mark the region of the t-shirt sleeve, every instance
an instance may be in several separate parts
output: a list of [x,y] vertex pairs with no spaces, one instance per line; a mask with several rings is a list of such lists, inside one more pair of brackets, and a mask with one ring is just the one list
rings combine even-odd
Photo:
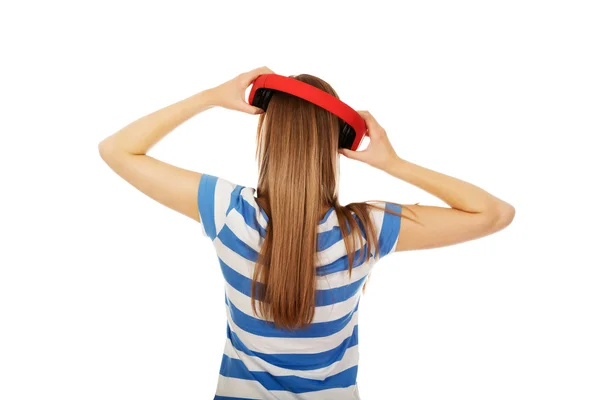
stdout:
[[214,240],[225,223],[225,219],[236,196],[239,196],[242,186],[233,183],[222,178],[207,174],[203,174],[200,180],[197,196],[199,219],[202,229],[202,234]]
[[[371,212],[378,240],[380,259],[395,251],[396,245],[399,239],[401,221],[401,217],[392,213],[377,209],[372,208]],[[397,204],[385,202],[386,203],[374,203],[379,206],[383,207],[387,210],[399,213],[402,211],[402,207]]]

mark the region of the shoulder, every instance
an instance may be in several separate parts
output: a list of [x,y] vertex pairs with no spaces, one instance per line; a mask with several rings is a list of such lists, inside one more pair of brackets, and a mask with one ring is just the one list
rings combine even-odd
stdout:
[[[206,235],[214,239],[220,230],[225,224],[227,218],[231,215],[235,218],[241,219],[251,226],[259,230],[258,226],[261,226],[261,212],[254,196],[256,189],[252,187],[239,184],[227,179],[208,174],[203,174],[200,180],[198,191],[198,208],[201,221],[205,229]],[[262,220],[264,226],[266,227],[266,223]]]
[[371,217],[373,221],[375,230],[378,240],[379,249],[381,258],[394,251],[399,237],[401,221],[401,216],[402,208],[400,204],[379,201],[370,203],[376,207],[369,207]]

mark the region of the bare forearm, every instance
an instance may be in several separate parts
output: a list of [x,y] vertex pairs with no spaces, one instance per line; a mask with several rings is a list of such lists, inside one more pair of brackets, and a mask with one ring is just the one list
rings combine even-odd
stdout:
[[384,170],[393,176],[416,186],[437,197],[453,208],[463,211],[473,213],[500,213],[512,208],[509,204],[501,200],[482,189],[470,183],[461,180],[423,167],[399,158],[397,158],[387,164]]
[[101,142],[100,146],[108,146],[112,149],[135,155],[145,154],[158,142],[179,125],[201,112],[212,107],[209,91],[203,91],[145,116],[131,123],[112,135],[108,137]]

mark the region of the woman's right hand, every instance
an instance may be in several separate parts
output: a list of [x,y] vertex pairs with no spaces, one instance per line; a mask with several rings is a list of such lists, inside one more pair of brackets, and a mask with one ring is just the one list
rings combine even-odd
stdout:
[[348,158],[360,161],[379,169],[383,169],[391,163],[399,158],[393,148],[385,131],[368,111],[357,111],[365,121],[367,126],[367,136],[369,136],[370,142],[365,150],[357,151],[353,151],[343,148],[338,151]]

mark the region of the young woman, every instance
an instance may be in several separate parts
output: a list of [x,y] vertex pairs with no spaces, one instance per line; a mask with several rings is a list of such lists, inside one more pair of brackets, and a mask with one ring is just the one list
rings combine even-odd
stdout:
[[[359,112],[367,123],[370,142],[365,151],[338,150],[339,119],[328,112],[308,102],[284,93],[274,93],[266,113],[244,101],[245,90],[258,76],[272,71],[264,67],[242,74],[219,86],[206,90],[135,121],[101,142],[99,148],[102,159],[119,175],[147,195],[168,207],[200,222],[204,234],[210,238],[218,255],[225,283],[228,330],[215,399],[360,399],[356,382],[358,363],[358,308],[361,290],[376,261],[393,252],[440,247],[475,239],[501,230],[512,221],[515,211],[511,205],[471,184],[403,160],[395,152],[384,130],[369,112]],[[215,106],[259,115],[256,152],[259,165],[259,177],[256,189],[240,186],[221,178],[177,168],[146,155],[150,148],[176,127],[193,116]],[[370,165],[433,194],[448,204],[450,208],[418,205],[401,205],[391,202],[354,203],[343,206],[338,203],[339,154]],[[336,96],[335,91],[325,82],[308,74],[293,77]]]

